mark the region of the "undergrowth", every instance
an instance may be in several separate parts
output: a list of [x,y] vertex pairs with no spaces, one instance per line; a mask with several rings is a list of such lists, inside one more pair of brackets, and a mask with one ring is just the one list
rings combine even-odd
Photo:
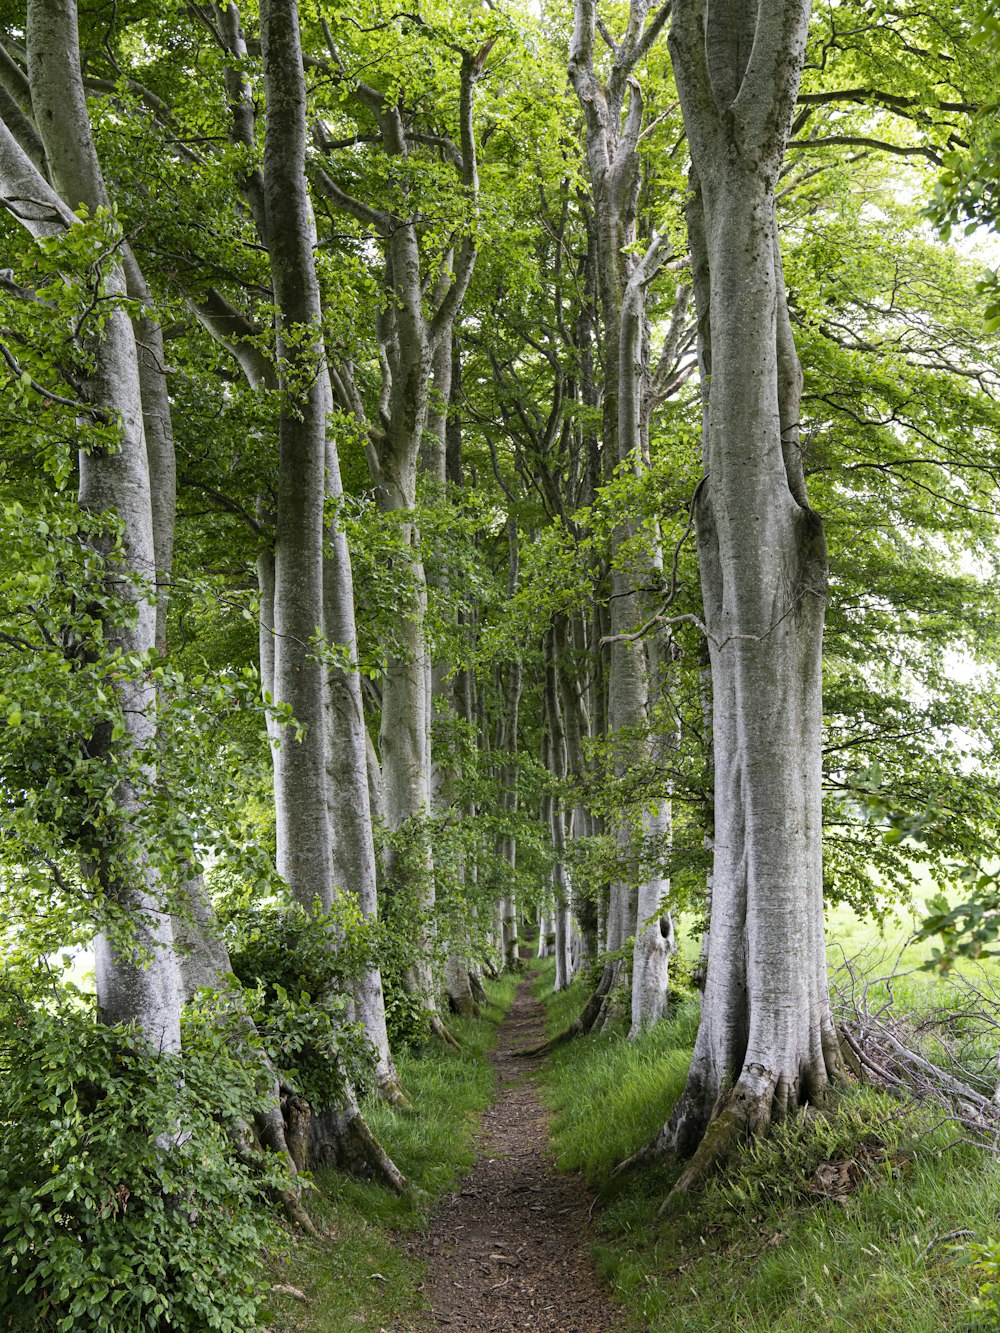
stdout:
[[[870,1088],[855,1086],[834,1097],[825,1113],[800,1116],[739,1152],[725,1171],[689,1200],[681,1216],[659,1217],[659,1209],[678,1171],[670,1166],[614,1177],[614,1165],[644,1145],[662,1125],[682,1088],[697,1026],[697,1001],[693,998],[676,1007],[670,1020],[630,1044],[622,1032],[578,1039],[555,1051],[543,1079],[543,1095],[557,1112],[552,1141],[561,1168],[582,1170],[600,1199],[595,1215],[598,1266],[634,1322],[652,1333],[741,1331],[745,1333],[937,1333],[1000,1328],[986,1310],[975,1313],[975,1296],[983,1277],[970,1267],[970,1240],[995,1234],[1000,1189],[998,1169],[988,1154],[956,1141],[955,1127],[930,1110],[906,1106]],[[537,985],[549,1008],[550,1033],[563,1029],[587,998],[582,983],[552,997],[550,968],[543,970]]]
[[497,1028],[512,1001],[517,979],[508,977],[487,984],[490,1005],[479,1019],[449,1019],[449,1027],[463,1047],[460,1054],[434,1041],[418,1050],[399,1052],[395,1063],[414,1110],[400,1113],[372,1096],[362,1106],[368,1123],[411,1184],[410,1193],[402,1199],[380,1186],[329,1172],[319,1173],[306,1203],[323,1236],[297,1240],[287,1257],[274,1263],[273,1284],[298,1290],[307,1300],[277,1291],[270,1302],[269,1327],[275,1333],[375,1333],[388,1327],[400,1330],[408,1326],[400,1321],[424,1306],[418,1287],[422,1273],[420,1262],[406,1252],[406,1234],[424,1228],[430,1210],[474,1161],[473,1138],[481,1113],[493,1098],[494,1072],[484,1057],[494,1042]]

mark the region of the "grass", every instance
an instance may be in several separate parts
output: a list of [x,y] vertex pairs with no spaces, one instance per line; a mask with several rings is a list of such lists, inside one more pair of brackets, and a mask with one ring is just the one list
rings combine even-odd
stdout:
[[[980,1240],[997,1233],[1000,1205],[1000,1171],[982,1151],[954,1142],[956,1132],[933,1113],[910,1109],[866,1087],[840,1093],[827,1112],[800,1117],[739,1152],[728,1168],[688,1201],[680,1215],[660,1218],[659,1209],[678,1169],[669,1167],[613,1178],[614,1165],[651,1140],[682,1089],[697,1024],[697,1000],[677,1006],[672,1019],[630,1044],[621,1033],[581,1038],[555,1051],[543,1079],[543,1094],[557,1113],[552,1140],[560,1167],[582,1170],[601,1201],[595,1216],[598,1267],[629,1314],[622,1328],[707,1333],[738,1329],[743,1333],[937,1333],[1000,1325],[969,1322],[979,1282],[968,1264],[968,1232]],[[558,996],[551,995],[551,966],[542,966],[537,985],[549,1008],[549,1032],[560,1031],[579,1011],[587,992],[582,980]],[[922,1010],[942,1003],[942,984],[930,973],[915,973],[896,988],[896,1002]],[[876,943],[874,928],[856,920],[833,923],[849,955]],[[887,952],[895,957],[910,930],[903,924]]]
[[424,1229],[430,1209],[473,1163],[473,1138],[482,1111],[492,1099],[495,1078],[484,1056],[493,1044],[497,1028],[513,997],[515,978],[486,984],[491,1006],[480,1019],[450,1021],[449,1027],[464,1048],[460,1054],[434,1042],[418,1051],[399,1053],[396,1066],[415,1108],[412,1113],[399,1113],[376,1099],[366,1099],[363,1109],[369,1124],[411,1184],[410,1195],[402,1200],[384,1188],[329,1172],[319,1173],[307,1201],[311,1215],[325,1233],[320,1240],[302,1238],[291,1243],[287,1255],[275,1258],[273,1282],[302,1291],[308,1303],[286,1294],[274,1294],[264,1318],[273,1333],[370,1333],[405,1327],[399,1321],[424,1307],[419,1285],[423,1265],[405,1250],[405,1236]]

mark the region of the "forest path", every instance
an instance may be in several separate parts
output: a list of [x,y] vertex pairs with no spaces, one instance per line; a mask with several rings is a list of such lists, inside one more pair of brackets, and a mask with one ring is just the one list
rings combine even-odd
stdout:
[[541,1057],[519,1058],[515,1052],[537,1046],[544,1038],[544,1009],[531,993],[532,979],[520,983],[511,1009],[498,1030],[498,1041],[490,1057],[498,1076],[497,1096],[485,1113],[476,1141],[479,1155],[474,1168],[432,1220],[428,1236],[412,1247],[430,1268],[423,1289],[432,1309],[415,1327],[457,1333],[505,1333],[509,1330],[537,1330],[541,1333],[614,1333],[624,1322],[596,1278],[590,1252],[593,1236],[589,1219],[591,1200],[579,1175],[556,1172],[548,1150],[549,1111],[542,1105],[533,1076],[544,1062]]

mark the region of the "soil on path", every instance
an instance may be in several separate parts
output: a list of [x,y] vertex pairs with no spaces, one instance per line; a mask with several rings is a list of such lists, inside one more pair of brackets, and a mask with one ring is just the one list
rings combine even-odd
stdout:
[[491,1060],[498,1074],[497,1098],[486,1112],[476,1140],[479,1156],[471,1173],[434,1218],[429,1235],[412,1248],[428,1262],[429,1272],[423,1288],[432,1310],[416,1327],[457,1333],[505,1333],[509,1330],[537,1330],[541,1333],[614,1333],[625,1324],[595,1276],[589,1248],[593,1240],[589,1219],[591,1200],[579,1175],[556,1172],[547,1150],[549,1114],[540,1100],[532,1075],[543,1062],[540,1057],[518,1058],[514,1052],[534,1048],[545,1038],[543,1008],[531,993],[531,982],[523,981],[503,1024]]

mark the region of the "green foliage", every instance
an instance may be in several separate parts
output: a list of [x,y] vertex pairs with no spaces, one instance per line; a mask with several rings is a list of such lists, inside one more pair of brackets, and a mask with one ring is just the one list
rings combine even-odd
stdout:
[[916,934],[918,942],[940,937],[942,946],[932,946],[930,958],[923,964],[926,969],[946,973],[952,968],[958,958],[979,959],[995,956],[998,950],[986,947],[995,942],[1000,934],[1000,883],[995,873],[982,871],[975,867],[955,866],[956,878],[973,896],[954,906],[944,894],[936,894],[926,902],[926,913]]
[[68,999],[59,1002],[5,992],[0,1007],[0,1120],[4,1125],[4,1151],[0,1165],[0,1307],[13,1329],[119,1332],[123,1329],[241,1332],[254,1324],[260,1304],[263,1247],[278,1239],[265,1189],[282,1183],[274,1166],[262,1160],[258,1175],[239,1161],[223,1126],[252,1106],[258,1094],[254,1069],[233,1058],[220,1031],[209,1024],[185,1058],[183,1076],[177,1059],[158,1055],[131,1031],[94,1024],[91,1013]]
[[992,1239],[985,1239],[969,1247],[973,1271],[982,1279],[976,1311],[983,1316],[970,1325],[970,1330],[986,1330],[1000,1328],[1000,1243]]
[[373,1055],[360,1024],[348,1018],[353,982],[373,957],[374,931],[353,900],[341,896],[329,913],[307,913],[301,906],[277,901],[245,907],[227,919],[225,929],[233,972],[244,988],[243,997],[273,1067],[284,1081],[320,1109],[340,1104],[347,1084],[363,1083],[370,1072]]

